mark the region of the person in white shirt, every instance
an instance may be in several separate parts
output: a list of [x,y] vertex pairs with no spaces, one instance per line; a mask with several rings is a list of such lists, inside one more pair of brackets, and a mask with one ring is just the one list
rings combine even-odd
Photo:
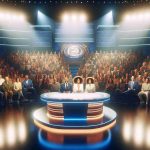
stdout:
[[75,77],[74,79],[73,90],[74,93],[79,93],[84,92],[83,79],[84,78],[77,76],[79,77]]
[[22,82],[21,84],[19,77],[18,79],[17,77],[16,82],[14,82],[14,90],[16,94],[17,92],[18,96],[18,99],[19,101],[22,96],[24,98],[22,90]]
[[3,82],[4,84],[5,79],[1,77],[3,76],[1,74],[0,77],[0,86],[2,86]]
[[3,97],[4,95],[2,91],[2,85],[5,81],[4,77],[3,79],[1,74],[0,76],[0,100],[3,100]]
[[91,93],[96,91],[96,88],[94,83],[94,79],[92,77],[88,77],[90,78],[87,78],[86,82],[87,81],[85,88],[85,92]]
[[150,85],[149,80],[147,77],[143,83],[142,82],[142,87],[140,93],[139,91],[138,95],[141,101],[143,100],[143,96],[147,97],[146,98],[146,104],[150,103],[149,102],[150,96]]

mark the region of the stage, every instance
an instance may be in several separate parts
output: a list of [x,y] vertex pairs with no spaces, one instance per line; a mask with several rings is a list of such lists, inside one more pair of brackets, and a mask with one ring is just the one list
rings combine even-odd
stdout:
[[[82,145],[77,145],[76,140],[77,139],[69,138],[65,140],[63,146],[60,146],[60,144],[54,144],[53,142],[49,143],[48,139],[52,139],[50,135],[48,135],[44,132],[39,131],[39,130],[34,124],[33,119],[33,112],[39,108],[45,106],[45,103],[38,102],[40,103],[27,103],[21,106],[10,106],[6,108],[1,109],[0,116],[1,114],[0,135],[2,137],[4,137],[4,140],[0,142],[0,149],[5,149],[5,150],[9,149],[22,150],[26,149],[30,150],[37,149],[35,150],[52,149],[71,149],[75,148],[82,149],[104,149],[108,150],[112,149],[119,150],[123,150],[127,149],[130,150],[139,149],[141,150],[150,148],[148,136],[150,124],[148,120],[150,113],[149,109],[145,107],[139,106],[133,106],[131,107],[127,105],[110,103],[104,104],[108,107],[115,110],[118,116],[116,125],[109,131],[104,135],[99,136],[98,139],[101,139],[102,142],[97,144],[92,147],[88,146],[88,145],[84,139],[85,138],[81,138]],[[67,148],[67,145],[74,140],[75,144],[70,145]],[[53,137],[53,139],[58,141],[58,139]],[[13,134],[10,137],[9,133]],[[75,145],[80,147],[74,147]]]

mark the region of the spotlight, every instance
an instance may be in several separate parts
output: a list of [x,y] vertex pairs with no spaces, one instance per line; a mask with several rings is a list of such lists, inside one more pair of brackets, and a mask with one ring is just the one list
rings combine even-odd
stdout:
[[5,17],[6,16],[2,13],[0,13],[0,19],[4,19]]
[[72,14],[71,16],[71,20],[75,22],[76,20],[77,22],[77,14]]
[[137,18],[137,16],[133,14],[130,16],[130,20],[128,21],[135,21]]
[[141,13],[137,15],[137,18],[139,21],[143,19],[143,13],[142,15]]
[[68,14],[64,14],[63,17],[63,21],[65,22],[69,21],[69,15]]
[[148,12],[144,14],[144,19],[150,19],[150,12],[149,14]]
[[11,19],[11,15],[8,13],[6,14],[4,19],[9,20]]
[[131,17],[130,15],[126,15],[125,18],[126,21],[128,21],[132,18]]
[[25,17],[23,15],[19,15],[19,19],[22,23],[25,19]]
[[86,22],[86,18],[87,19],[85,14],[81,14],[80,17],[80,21],[82,22]]
[[13,20],[17,20],[17,16],[15,15],[13,15],[12,18]]

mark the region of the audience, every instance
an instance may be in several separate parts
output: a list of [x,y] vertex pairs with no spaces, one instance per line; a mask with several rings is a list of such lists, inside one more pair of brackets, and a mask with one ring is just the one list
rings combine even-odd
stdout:
[[[127,51],[119,50],[121,51],[100,51],[93,54],[88,54],[84,64],[79,68],[78,75],[83,77],[82,84],[80,78],[72,87],[73,81],[72,76],[67,65],[63,62],[60,55],[58,54],[46,51],[45,52],[35,51],[15,51],[10,53],[5,59],[1,58],[0,61],[0,99],[4,98],[8,101],[12,101],[12,96],[17,93],[18,97],[18,100],[25,97],[31,92],[34,97],[37,93],[50,92],[70,92],[74,91],[83,92],[84,90],[85,79],[88,77],[93,77],[95,80],[94,84],[89,80],[85,87],[85,91],[89,92],[98,91],[105,91],[111,94],[116,91],[123,92],[130,90],[132,90],[139,94],[140,99],[144,92],[149,93],[145,89],[145,85],[150,83],[145,79],[149,79],[150,75],[150,58],[148,55],[146,58],[137,52]],[[147,99],[149,99],[148,94],[147,95]]]

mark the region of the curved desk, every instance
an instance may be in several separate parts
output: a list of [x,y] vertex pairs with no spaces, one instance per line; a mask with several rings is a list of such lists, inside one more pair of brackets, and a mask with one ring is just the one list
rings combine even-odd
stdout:
[[89,135],[99,133],[107,130],[111,128],[115,125],[116,121],[116,117],[117,115],[115,111],[107,107],[103,107],[103,103],[110,100],[110,95],[106,93],[101,92],[91,93],[61,93],[53,92],[51,93],[45,93],[40,96],[41,100],[47,103],[47,108],[41,108],[35,111],[34,114],[34,121],[37,126],[43,130],[44,130],[50,133],[59,135]]

